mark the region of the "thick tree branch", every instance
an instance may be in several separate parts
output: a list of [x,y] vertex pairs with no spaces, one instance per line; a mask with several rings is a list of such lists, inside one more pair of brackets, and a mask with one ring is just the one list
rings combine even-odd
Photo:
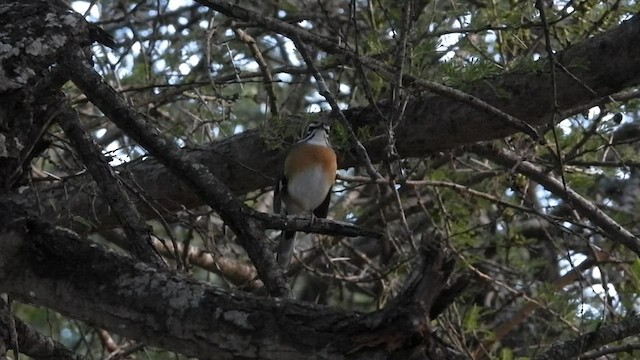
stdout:
[[[410,353],[413,359],[456,359],[456,354],[449,349],[437,345],[429,349],[421,339],[429,334],[421,331],[427,323],[406,322],[414,317],[427,316],[401,307],[386,309],[393,315],[392,324],[406,324],[391,331],[367,320],[376,317],[375,313],[365,319],[362,314],[284,299],[263,298],[244,293],[228,292],[181,275],[154,268],[81,238],[70,232],[19,214],[14,204],[0,203],[0,273],[0,288],[18,300],[51,308],[61,313],[151,345],[202,359],[345,359],[348,352],[348,359],[407,359]],[[438,279],[420,275],[420,266],[417,273],[421,289],[438,289],[442,287],[443,275]],[[425,267],[438,272],[441,262],[426,262]],[[430,303],[412,298],[424,313],[430,310],[423,305]]]
[[[640,83],[640,47],[635,45],[640,35],[640,21],[636,17],[609,31],[589,39],[557,54],[557,61],[571,70],[573,75],[583,81],[581,85],[564,73],[558,74],[557,81],[559,110],[567,116],[580,112],[584,104],[593,104],[595,100],[607,102],[606,97]],[[515,133],[514,129],[486,114],[442,96],[427,93],[411,97],[395,131],[398,152],[401,157],[422,157],[436,150],[448,149],[464,144],[503,137]],[[238,195],[273,185],[278,172],[281,152],[265,144],[258,131],[249,131],[189,152],[187,160],[206,164],[209,171]],[[523,69],[514,71],[470,85],[467,91],[534,126],[544,125],[554,109],[548,72]],[[156,160],[151,159],[132,165],[125,165],[123,171],[130,170],[134,179],[165,208],[176,211],[183,206],[190,208],[202,205],[202,201]],[[66,225],[73,225],[73,217],[58,218],[66,213],[87,218],[94,213],[106,213],[106,204],[100,199],[96,199],[86,180],[81,178],[78,182],[84,185],[82,191],[72,181],[40,190],[41,210],[46,217]],[[379,109],[385,114],[393,110],[386,102],[373,106],[348,109],[343,113],[355,129],[371,125],[375,130],[374,135],[385,135],[375,125],[381,123]],[[386,157],[385,138],[374,138],[365,144],[372,161],[377,162]],[[34,193],[25,192],[16,200],[38,211]],[[342,168],[356,164],[346,151],[340,154]],[[100,225],[115,225],[114,217],[105,217],[100,219],[88,218]],[[140,206],[146,216],[156,216],[147,207]],[[598,97],[587,91],[584,84],[596,92]]]

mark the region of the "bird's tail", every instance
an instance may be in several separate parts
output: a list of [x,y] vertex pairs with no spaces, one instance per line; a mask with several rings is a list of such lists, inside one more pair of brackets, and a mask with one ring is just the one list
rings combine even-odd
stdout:
[[291,260],[293,253],[296,236],[296,231],[283,231],[281,235],[280,241],[277,247],[277,263],[283,270],[287,269]]

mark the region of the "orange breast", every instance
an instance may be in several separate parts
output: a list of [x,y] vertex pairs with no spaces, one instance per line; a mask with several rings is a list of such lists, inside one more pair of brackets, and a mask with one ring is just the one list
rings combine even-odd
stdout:
[[290,152],[285,161],[284,170],[285,177],[290,179],[292,175],[319,164],[323,167],[327,177],[326,181],[332,185],[335,179],[337,168],[337,160],[335,152],[332,148],[325,146],[306,144],[297,144]]

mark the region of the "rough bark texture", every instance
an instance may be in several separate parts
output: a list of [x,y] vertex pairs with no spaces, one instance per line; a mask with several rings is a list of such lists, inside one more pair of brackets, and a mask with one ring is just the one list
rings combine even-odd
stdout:
[[24,182],[23,169],[29,167],[31,160],[49,145],[42,138],[63,98],[59,90],[65,81],[55,70],[50,71],[49,67],[68,55],[69,51],[85,47],[91,44],[98,34],[105,34],[88,24],[81,15],[45,1],[29,0],[20,2],[6,2],[0,5],[0,105],[0,193],[19,185]]
[[446,282],[449,274],[441,252],[433,252],[415,272],[402,302],[383,311],[368,315],[283,299],[263,298],[244,293],[228,292],[178,274],[156,269],[81,238],[66,230],[53,227],[38,220],[14,214],[19,209],[15,204],[1,203],[0,208],[0,239],[0,288],[18,300],[51,308],[64,314],[146,343],[203,359],[435,359],[456,359],[457,354],[434,343],[427,326],[430,320],[428,313]]

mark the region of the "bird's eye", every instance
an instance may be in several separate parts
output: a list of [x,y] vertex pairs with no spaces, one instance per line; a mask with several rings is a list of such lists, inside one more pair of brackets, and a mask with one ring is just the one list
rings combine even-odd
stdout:
[[316,121],[312,122],[308,125],[307,134],[307,136],[311,135],[314,131],[318,129],[322,129],[328,133],[329,133],[330,129],[330,126],[322,122],[314,122]]

